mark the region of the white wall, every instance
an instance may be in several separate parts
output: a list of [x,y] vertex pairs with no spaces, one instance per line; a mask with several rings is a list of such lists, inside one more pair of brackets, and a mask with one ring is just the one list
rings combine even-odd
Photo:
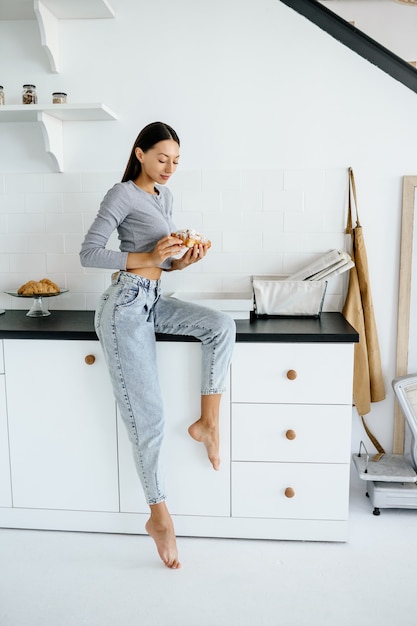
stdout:
[[[70,102],[103,102],[120,116],[116,122],[72,123],[65,124],[65,174],[52,173],[49,155],[45,154],[40,129],[32,124],[0,124],[0,290],[15,288],[27,280],[48,275],[71,291],[53,302],[56,308],[93,309],[109,273],[81,269],[78,259],[79,245],[105,190],[120,178],[137,132],[148,122],[159,119],[174,125],[181,138],[181,165],[171,185],[176,197],[177,226],[201,228],[215,243],[209,257],[200,265],[166,277],[165,290],[240,290],[248,288],[251,273],[291,271],[319,252],[345,245],[343,232],[346,216],[347,166],[353,166],[358,185],[360,216],[366,237],[373,292],[388,399],[374,405],[368,421],[387,450],[392,444],[393,402],[390,383],[394,375],[402,176],[417,172],[417,126],[415,122],[417,95],[386,75],[277,0],[213,0],[206,4],[189,0],[111,0],[117,18],[110,20],[76,20],[60,22],[61,74],[51,74],[35,21],[0,23],[0,59],[10,58],[0,71],[8,103],[19,103],[22,83],[36,83],[40,102],[50,102],[51,91],[67,90]],[[341,310],[343,283],[330,284],[326,310]],[[23,308],[22,301],[1,294],[0,307]],[[356,418],[353,446],[363,434]]]

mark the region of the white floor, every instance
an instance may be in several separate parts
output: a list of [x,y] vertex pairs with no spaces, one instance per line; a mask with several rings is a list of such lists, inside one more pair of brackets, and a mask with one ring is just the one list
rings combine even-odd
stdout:
[[417,619],[417,510],[382,510],[379,518],[373,515],[369,500],[365,496],[365,484],[353,475],[351,493],[350,536],[348,543],[319,543],[179,538],[182,570],[172,571],[160,564],[151,540],[145,536],[135,536],[16,530],[0,530],[0,626],[317,626],[372,625],[379,626],[416,626]]

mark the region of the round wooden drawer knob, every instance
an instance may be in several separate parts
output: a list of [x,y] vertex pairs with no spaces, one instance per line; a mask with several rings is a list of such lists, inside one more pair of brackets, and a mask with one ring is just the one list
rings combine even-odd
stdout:
[[287,378],[290,380],[295,380],[297,377],[297,372],[295,370],[289,369],[287,373]]
[[294,440],[296,437],[296,435],[295,431],[290,429],[286,431],[286,438],[289,440]]
[[285,489],[285,496],[288,498],[293,498],[295,495],[295,490],[293,488],[289,487]]
[[85,357],[85,363],[88,365],[90,365],[94,364],[95,360],[95,356],[90,354]]

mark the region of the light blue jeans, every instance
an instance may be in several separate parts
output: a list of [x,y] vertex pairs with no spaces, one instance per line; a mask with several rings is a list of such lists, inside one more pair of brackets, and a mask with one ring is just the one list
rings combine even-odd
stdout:
[[201,340],[202,370],[201,395],[222,393],[225,389],[225,379],[232,355],[236,331],[234,320],[227,314],[208,308],[161,295],[160,280],[150,280],[132,273],[121,271],[114,275],[110,286],[101,297],[95,316],[95,326],[108,367],[115,397],[122,419],[126,425],[133,448],[135,462],[148,504],[156,504],[166,499],[161,454],[164,426],[163,406],[158,377],[155,333],[190,336]]

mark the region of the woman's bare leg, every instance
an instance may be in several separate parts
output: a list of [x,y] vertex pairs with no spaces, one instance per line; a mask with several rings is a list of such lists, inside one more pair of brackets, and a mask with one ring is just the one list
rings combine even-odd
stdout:
[[206,446],[208,457],[214,469],[218,470],[220,465],[219,444],[219,413],[221,394],[201,395],[201,417],[189,427],[188,431],[191,437],[197,441],[202,442]]
[[173,523],[165,502],[162,502],[154,505],[150,505],[151,515],[145,526],[147,532],[154,540],[160,557],[166,566],[173,569],[177,569],[181,567],[178,557],[178,552],[176,542],[176,538]]

